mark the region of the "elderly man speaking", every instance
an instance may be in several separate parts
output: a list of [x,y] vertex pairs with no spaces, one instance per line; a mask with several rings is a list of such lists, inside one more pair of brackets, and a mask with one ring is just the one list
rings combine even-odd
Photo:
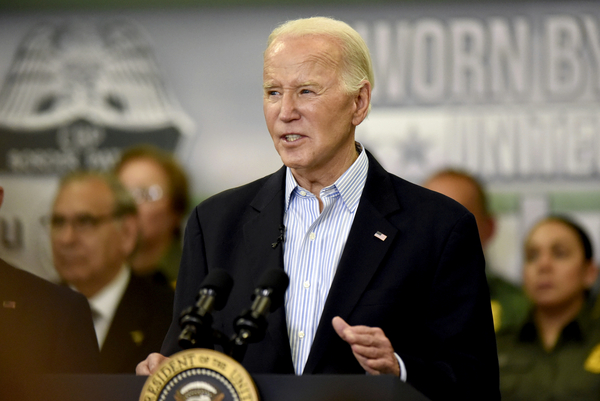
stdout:
[[[458,203],[386,172],[363,146],[355,140],[355,129],[369,113],[374,78],[368,48],[358,33],[344,22],[319,17],[286,22],[271,33],[264,56],[264,112],[267,126],[284,166],[273,174],[246,185],[217,195],[196,206],[188,222],[176,296],[173,322],[160,354],[153,354],[138,365],[137,374],[151,374],[166,356],[178,351],[178,317],[184,307],[192,305],[202,280],[212,269],[223,268],[234,278],[235,284],[226,308],[215,314],[215,328],[227,331],[236,315],[246,307],[257,279],[265,269],[282,268],[291,278],[284,305],[270,315],[267,334],[262,341],[249,345],[242,363],[250,373],[331,374],[351,373],[390,374],[398,376],[432,399],[499,400],[497,355],[482,252],[474,216]],[[273,246],[280,233],[284,231],[282,246]]]

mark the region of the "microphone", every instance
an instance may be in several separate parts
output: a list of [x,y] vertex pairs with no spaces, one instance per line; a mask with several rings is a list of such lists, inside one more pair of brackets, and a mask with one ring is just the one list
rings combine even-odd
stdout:
[[233,285],[233,280],[225,270],[221,269],[214,269],[209,272],[202,283],[194,305],[187,308],[182,312],[179,323],[182,330],[179,336],[178,343],[184,349],[189,349],[195,347],[198,343],[213,342],[214,333],[212,327],[213,319],[211,313],[213,310],[220,310],[225,306]]
[[234,320],[234,327],[236,334],[232,339],[232,354],[239,362],[243,356],[248,343],[258,342],[264,338],[268,324],[266,318],[270,312],[272,312],[278,308],[283,304],[285,292],[289,284],[289,278],[283,269],[273,269],[265,272],[261,277],[252,297],[253,302],[250,309],[244,311]]

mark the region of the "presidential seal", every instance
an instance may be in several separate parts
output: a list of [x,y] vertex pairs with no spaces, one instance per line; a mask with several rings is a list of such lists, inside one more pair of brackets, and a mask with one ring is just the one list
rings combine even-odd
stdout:
[[160,365],[157,371],[146,380],[140,396],[139,401],[259,401],[258,391],[250,375],[237,361],[226,355],[210,349],[191,349],[174,354],[171,358]]

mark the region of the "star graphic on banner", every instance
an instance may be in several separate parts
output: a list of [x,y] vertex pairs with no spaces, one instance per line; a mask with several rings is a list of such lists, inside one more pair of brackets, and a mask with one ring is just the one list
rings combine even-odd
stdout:
[[413,128],[410,131],[406,140],[400,142],[400,152],[402,156],[401,159],[404,165],[415,164],[424,167],[427,165],[426,154],[430,145],[427,141],[420,137],[418,131]]

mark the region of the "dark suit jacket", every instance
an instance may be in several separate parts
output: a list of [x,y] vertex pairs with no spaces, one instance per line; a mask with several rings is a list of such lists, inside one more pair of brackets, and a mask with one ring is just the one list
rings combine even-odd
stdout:
[[[474,217],[462,206],[446,197],[412,184],[387,173],[369,153],[369,169],[366,184],[322,316],[304,373],[364,373],[347,344],[338,337],[331,324],[332,317],[340,316],[352,325],[381,327],[406,365],[408,382],[432,399],[499,400],[498,366],[488,287],[486,283],[483,254]],[[187,224],[182,261],[175,298],[174,319],[161,351],[168,355],[180,350],[176,341],[180,330],[177,320],[182,309],[192,304],[202,281],[209,270],[217,268],[226,269],[236,281],[228,303],[222,311],[214,312],[215,328],[231,334],[234,317],[250,306],[250,297],[262,272],[275,267],[283,268],[283,248],[270,246],[278,236],[284,210],[285,167],[274,174],[241,187],[226,191],[201,203],[192,214]],[[293,373],[293,368],[284,311],[282,306],[270,315],[267,335],[263,341],[249,346],[242,363],[250,373]],[[388,236],[383,242],[373,235],[378,231]]]
[[84,296],[69,289],[49,282],[30,273],[13,267],[0,259],[0,400],[22,400],[24,392],[36,382],[35,374],[44,373],[96,373],[99,368],[99,351],[89,306]]
[[106,373],[125,373],[134,374],[137,364],[143,360],[152,352],[159,352],[163,340],[171,322],[173,302],[173,291],[168,284],[158,284],[145,277],[139,277],[132,274],[130,281],[116,311],[100,353],[101,372]]

